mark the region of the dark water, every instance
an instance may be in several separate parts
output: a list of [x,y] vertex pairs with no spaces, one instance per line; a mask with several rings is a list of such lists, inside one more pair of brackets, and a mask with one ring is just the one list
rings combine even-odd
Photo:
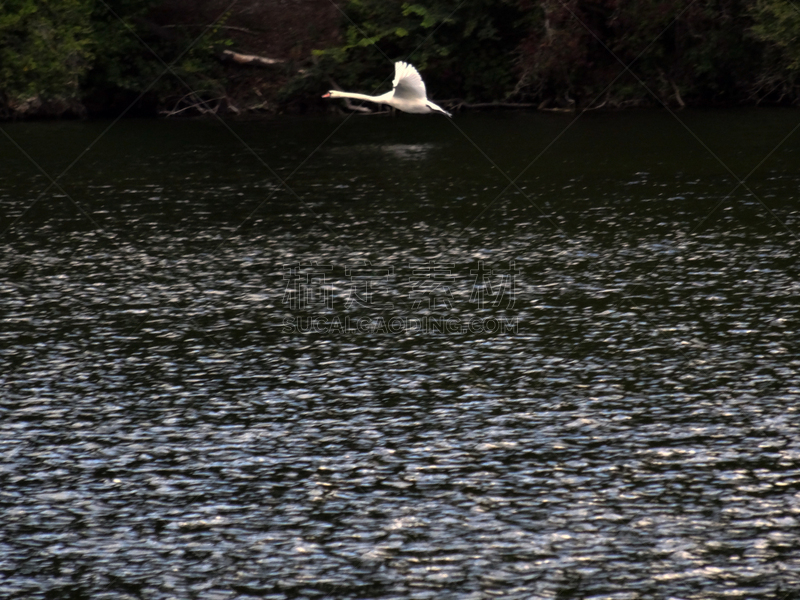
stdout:
[[663,113],[592,114],[578,119],[548,115],[459,115],[453,120],[412,116],[230,123],[129,121],[110,123],[5,124],[0,139],[0,299],[0,598],[797,598],[800,593],[800,284],[798,270],[800,132],[781,141],[800,121],[797,111],[679,112],[683,124]]

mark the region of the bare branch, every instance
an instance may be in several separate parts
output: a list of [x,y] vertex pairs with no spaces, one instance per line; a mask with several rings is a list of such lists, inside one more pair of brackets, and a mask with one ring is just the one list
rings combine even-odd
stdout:
[[263,57],[255,55],[250,55],[242,54],[228,50],[224,50],[221,55],[223,59],[230,60],[239,64],[251,64],[261,66],[271,66],[285,63],[285,59],[279,59]]

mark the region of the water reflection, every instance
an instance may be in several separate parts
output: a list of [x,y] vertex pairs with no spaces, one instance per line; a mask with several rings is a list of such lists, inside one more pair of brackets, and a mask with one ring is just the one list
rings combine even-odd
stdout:
[[384,154],[393,159],[404,161],[416,161],[430,159],[430,153],[438,150],[434,143],[418,144],[363,144],[351,145],[344,147],[335,148],[329,151],[335,155],[344,155],[352,157],[355,161],[360,155],[367,155]]

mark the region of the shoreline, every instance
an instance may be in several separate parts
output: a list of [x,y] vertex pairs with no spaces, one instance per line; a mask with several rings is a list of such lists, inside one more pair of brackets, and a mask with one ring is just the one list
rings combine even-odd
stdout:
[[[42,110],[28,111],[11,115],[0,115],[0,124],[27,122],[97,121],[123,119],[174,120],[203,120],[218,117],[233,121],[267,120],[279,117],[295,117],[348,116],[352,114],[363,117],[376,116],[391,116],[393,112],[390,108],[371,112],[351,111],[328,104],[295,106],[290,105],[272,110],[266,110],[257,106],[213,111],[183,111],[179,114],[172,114],[167,111],[156,109],[152,104],[144,110],[141,106],[130,106],[119,111],[104,110],[90,111],[82,103],[52,102],[38,102]],[[720,111],[764,109],[771,110],[779,109],[796,110],[800,107],[791,103],[740,103],[722,104],[708,103],[690,104],[682,106],[662,105],[654,103],[629,106],[600,106],[595,108],[575,109],[556,107],[538,107],[523,103],[481,103],[478,107],[463,103],[454,105],[445,100],[444,105],[455,115],[482,113],[536,113],[575,116],[587,113],[607,114],[665,110],[680,112],[689,111]]]

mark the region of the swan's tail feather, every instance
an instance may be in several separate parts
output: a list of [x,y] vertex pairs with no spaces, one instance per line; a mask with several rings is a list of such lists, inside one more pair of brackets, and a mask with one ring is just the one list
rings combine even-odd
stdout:
[[434,103],[430,101],[426,101],[426,105],[433,111],[435,112],[439,112],[449,117],[452,117],[452,114],[446,111]]

